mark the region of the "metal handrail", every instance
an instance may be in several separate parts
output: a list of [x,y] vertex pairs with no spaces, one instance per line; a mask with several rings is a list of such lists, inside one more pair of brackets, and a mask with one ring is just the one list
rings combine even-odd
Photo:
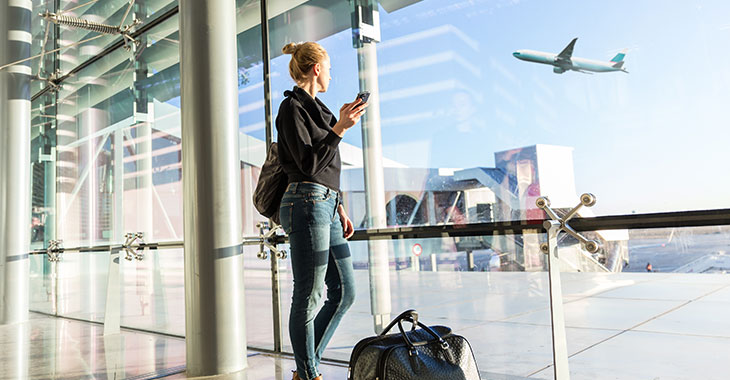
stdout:
[[[512,235],[528,232],[546,233],[543,223],[549,219],[533,219],[529,220],[485,223],[458,224],[431,226],[410,226],[356,230],[349,241],[390,240],[436,238]],[[586,231],[646,229],[730,225],[730,209],[671,212],[660,213],[605,216],[586,218],[576,217],[571,220],[571,227],[576,231],[582,232]],[[123,248],[122,243],[93,246],[82,246],[70,248],[60,248],[58,252],[86,252],[107,251],[113,248]],[[140,249],[162,249],[183,248],[183,241],[169,241],[167,242],[143,243],[136,246]],[[242,245],[260,245],[260,236],[244,237]],[[288,240],[286,236],[276,235],[269,238],[268,242],[274,244],[286,244]],[[30,251],[31,255],[48,253],[48,249]]]

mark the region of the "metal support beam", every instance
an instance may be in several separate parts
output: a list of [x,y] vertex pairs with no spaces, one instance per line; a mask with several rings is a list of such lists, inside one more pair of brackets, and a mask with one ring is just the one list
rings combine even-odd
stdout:
[[[382,143],[380,123],[378,76],[376,47],[375,42],[365,42],[357,49],[360,84],[360,91],[370,91],[369,108],[362,118],[362,137],[367,213],[367,228],[381,228],[386,226],[386,210],[382,158]],[[374,321],[374,329],[377,334],[390,322],[391,305],[389,271],[389,254],[388,243],[384,241],[368,241],[371,311]]]
[[467,271],[474,271],[475,269],[474,255],[472,250],[468,250],[466,251],[467,259]]
[[113,231],[112,242],[119,242],[123,240],[124,217],[124,135],[121,128],[114,131],[113,138],[113,175],[114,197],[114,207]]
[[[0,325],[23,322],[28,320],[29,295],[29,265],[28,252],[30,248],[30,212],[31,208],[30,147],[30,80],[31,72],[30,61],[10,66],[0,72]],[[32,40],[30,24],[32,5],[31,0],[8,0],[0,3],[0,34],[0,63],[14,62],[29,58]]]
[[[149,98],[147,88],[141,85],[142,81],[147,78],[149,69],[146,61],[138,59],[138,54],[132,54],[130,59],[134,66],[133,80],[135,84],[134,93],[135,99],[134,104],[134,130],[136,143],[134,147],[136,156],[137,182],[136,192],[137,192],[136,212],[137,223],[133,229],[143,232],[145,237],[149,241],[154,241],[154,190],[152,152],[152,132],[155,119],[154,112],[154,105]],[[147,43],[147,35],[143,35],[137,39],[144,47]],[[134,17],[147,17],[146,12],[142,9],[139,13],[135,12]],[[137,8],[145,8],[142,4],[137,4]]]
[[554,362],[554,380],[569,380],[569,369],[567,343],[565,327],[565,320],[563,308],[563,301],[560,276],[558,249],[558,234],[561,229],[561,223],[557,221],[552,220],[544,222],[544,226],[548,233],[548,271],[550,298],[553,354]]
[[[266,0],[261,0],[260,6],[261,14],[262,58],[264,82],[265,115],[266,143],[267,151],[273,140],[273,114],[271,100],[270,61],[268,21],[268,9]],[[283,351],[283,338],[282,317],[279,261],[278,255],[272,253],[270,260],[271,266],[272,308],[272,314],[274,349],[275,353]]]
[[120,249],[115,247],[110,248],[109,267],[107,279],[107,290],[104,320],[104,336],[120,333],[121,313],[121,299],[120,270]]
[[234,1],[214,1],[180,0],[180,51],[182,142],[185,255],[186,338],[187,375],[191,377],[216,375],[241,371],[247,367],[246,352],[245,316],[241,206],[241,190],[238,130],[237,63],[236,34],[236,6]]

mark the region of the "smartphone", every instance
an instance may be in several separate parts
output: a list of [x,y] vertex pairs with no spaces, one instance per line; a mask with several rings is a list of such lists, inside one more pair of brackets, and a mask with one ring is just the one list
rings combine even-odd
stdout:
[[367,103],[368,99],[370,95],[370,92],[366,91],[365,91],[358,93],[357,98],[361,100],[362,103]]

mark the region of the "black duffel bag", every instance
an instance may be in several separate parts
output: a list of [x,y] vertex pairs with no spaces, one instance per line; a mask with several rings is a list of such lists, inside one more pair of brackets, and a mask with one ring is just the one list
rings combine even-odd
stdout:
[[[470,344],[464,337],[452,333],[450,328],[445,326],[427,326],[418,321],[418,313],[414,310],[407,310],[393,320],[380,335],[363,339],[354,347],[349,363],[348,380],[481,380]],[[411,331],[404,331],[403,321],[412,323]],[[387,334],[396,324],[399,328],[400,333]]]
[[260,175],[253,196],[253,201],[254,205],[260,214],[271,219],[275,224],[280,224],[279,215],[279,209],[282,197],[286,191],[288,183],[288,178],[281,165],[278,158],[278,144],[274,142],[269,148],[266,159],[262,167]]

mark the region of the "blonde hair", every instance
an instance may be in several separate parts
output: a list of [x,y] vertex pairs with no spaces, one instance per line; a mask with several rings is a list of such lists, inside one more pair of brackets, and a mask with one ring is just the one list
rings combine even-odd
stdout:
[[292,78],[297,83],[304,81],[314,65],[325,61],[328,57],[326,50],[319,44],[315,42],[306,42],[302,43],[289,43],[282,48],[283,53],[292,55],[289,65],[289,71]]

